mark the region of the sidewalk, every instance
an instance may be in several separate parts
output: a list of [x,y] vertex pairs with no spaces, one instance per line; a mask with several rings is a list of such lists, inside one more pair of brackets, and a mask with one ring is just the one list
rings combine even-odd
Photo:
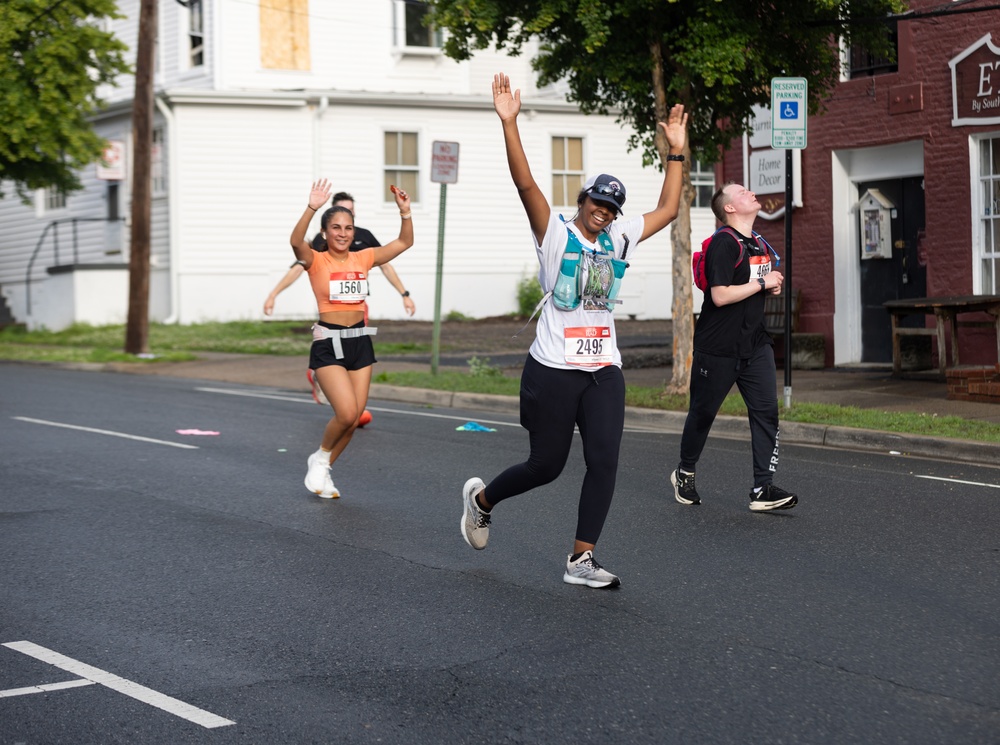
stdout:
[[[1000,406],[947,400],[945,382],[934,379],[895,379],[888,371],[861,369],[793,370],[791,403],[813,402],[847,405],[890,411],[910,411],[935,416],[954,416],[1000,424]],[[841,427],[786,422],[782,424],[781,442],[807,444],[990,464],[1000,463],[1000,444],[860,430]],[[101,369],[140,374],[151,374],[307,392],[304,357],[205,353],[199,360],[178,363],[106,364]],[[445,407],[482,408],[516,414],[519,401],[514,397],[443,392],[375,384],[371,387],[371,398]],[[625,426],[637,429],[675,433],[682,431],[685,413],[629,408]],[[670,378],[670,367],[625,367],[624,372],[627,384],[658,387]],[[426,357],[382,355],[374,373],[405,370],[430,371],[429,361]],[[749,428],[744,418],[720,416],[713,428],[712,436],[749,437]],[[491,364],[505,367],[507,374],[517,375],[524,353],[491,355]],[[467,354],[441,355],[439,369],[467,369]],[[779,369],[776,395],[784,397],[783,372]],[[639,365],[643,356],[629,355]]]

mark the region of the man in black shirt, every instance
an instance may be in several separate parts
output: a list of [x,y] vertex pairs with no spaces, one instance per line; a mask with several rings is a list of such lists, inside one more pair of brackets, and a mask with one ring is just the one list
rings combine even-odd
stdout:
[[748,408],[753,456],[754,486],[749,496],[751,511],[768,511],[793,508],[798,498],[771,483],[778,461],[778,412],[773,341],[764,326],[764,293],[780,294],[784,276],[771,269],[769,252],[755,239],[752,226],[761,207],[754,193],[733,182],[719,189],[712,198],[712,210],[724,227],[716,232],[704,255],[705,271],[709,286],[695,330],[689,408],[680,445],[680,462],[670,477],[676,501],[686,505],[701,504],[695,485],[695,467],[721,405],[735,382]]

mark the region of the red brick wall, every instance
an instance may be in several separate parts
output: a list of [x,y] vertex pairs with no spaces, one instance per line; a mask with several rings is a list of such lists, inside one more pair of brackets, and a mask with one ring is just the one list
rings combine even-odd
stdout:
[[[952,127],[952,74],[947,62],[989,32],[993,31],[993,43],[1000,46],[1000,10],[899,23],[899,72],[840,83],[827,98],[823,114],[809,117],[808,146],[802,153],[803,207],[794,211],[793,231],[793,284],[803,293],[799,330],[825,334],[828,366],[833,360],[834,275],[831,208],[832,192],[831,154],[834,150],[865,148],[916,140],[923,141],[926,220],[922,244],[927,261],[927,292],[929,296],[972,294],[972,198],[969,163],[969,137],[975,133],[1000,131],[1000,125]],[[992,331],[962,331],[959,350],[963,363],[993,363],[996,346]],[[890,99],[901,87],[922,83],[923,108],[919,112],[890,114]],[[722,181],[743,181],[742,143],[734,142],[719,168]],[[784,222],[758,219],[756,227],[784,256]],[[915,0],[909,4],[914,11],[940,6],[939,0]]]

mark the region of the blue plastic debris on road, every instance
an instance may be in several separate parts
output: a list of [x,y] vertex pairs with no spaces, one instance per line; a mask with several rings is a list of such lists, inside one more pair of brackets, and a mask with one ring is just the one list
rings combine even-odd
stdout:
[[456,428],[457,431],[491,432],[495,432],[496,428],[490,428],[475,422],[470,421]]

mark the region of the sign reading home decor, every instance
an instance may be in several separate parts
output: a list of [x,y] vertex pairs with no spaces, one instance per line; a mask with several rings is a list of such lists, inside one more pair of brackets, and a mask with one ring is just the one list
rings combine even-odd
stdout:
[[974,125],[990,125],[1000,123],[1000,49],[992,43],[989,32],[949,62],[952,73],[953,126]]

